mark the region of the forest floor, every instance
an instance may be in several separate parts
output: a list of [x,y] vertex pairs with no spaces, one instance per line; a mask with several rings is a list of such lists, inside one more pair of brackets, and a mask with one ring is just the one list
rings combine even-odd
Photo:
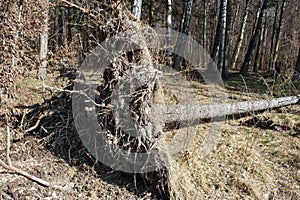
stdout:
[[[74,130],[70,116],[72,115],[70,102],[63,93],[53,91],[49,89],[42,89],[42,83],[34,74],[17,82],[15,101],[16,127],[10,130],[11,134],[10,156],[12,165],[53,184],[62,186],[64,190],[59,190],[43,186],[25,177],[0,167],[0,199],[155,199],[159,199],[159,196],[153,187],[143,183],[136,176],[136,183],[133,175],[115,171],[94,160],[84,148]],[[197,199],[300,199],[300,104],[257,113],[252,113],[246,116],[234,116],[227,119],[214,149],[200,161],[195,161],[192,156],[188,156],[182,164],[187,166],[198,193]],[[267,88],[263,87],[263,82],[254,75],[243,79],[236,77],[225,82],[226,93],[232,101],[265,98]],[[6,161],[7,142],[5,138],[7,133],[5,120],[0,120],[0,159]],[[57,78],[60,73],[52,72],[44,83],[49,86],[65,85],[66,81]],[[32,131],[25,131],[34,126],[40,115],[40,123]],[[199,131],[207,129],[207,124],[203,123],[198,126]],[[200,96],[202,90],[199,84],[197,90]]]

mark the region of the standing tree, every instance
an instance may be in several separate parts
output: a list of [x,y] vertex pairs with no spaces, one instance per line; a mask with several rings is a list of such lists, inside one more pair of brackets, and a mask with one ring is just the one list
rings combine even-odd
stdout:
[[171,56],[170,45],[171,47],[172,27],[172,0],[167,0],[167,44],[168,48],[167,50],[168,56]]
[[264,1],[259,14],[258,17],[255,30],[253,35],[250,41],[250,43],[245,57],[244,62],[240,71],[240,74],[243,75],[247,75],[248,73],[249,67],[253,57],[254,52],[257,46],[259,38],[261,33],[261,29],[263,22],[264,17],[265,15],[265,11],[267,8],[269,1],[270,0],[264,0]]
[[240,28],[239,36],[238,37],[238,41],[234,51],[232,60],[231,64],[231,68],[234,69],[236,68],[236,65],[237,61],[240,51],[244,37],[245,33],[246,26],[249,13],[249,9],[251,1],[252,0],[246,0],[246,6],[244,11],[242,24]]
[[[193,0],[189,0],[185,6],[185,12],[183,16],[183,21],[182,30],[181,32],[186,35],[188,35],[189,25],[190,24],[190,20],[192,12]],[[180,52],[178,53],[183,54],[184,48],[185,48],[186,42],[184,38],[179,37],[177,41],[177,46],[176,44],[177,52]],[[180,67],[182,59],[182,57],[178,55],[175,55],[174,60],[173,68],[179,71],[180,71]]]
[[218,69],[222,75],[222,76],[225,75],[224,71],[226,70],[222,70],[226,67],[224,66],[225,54],[225,41],[226,25],[227,7],[227,0],[221,0],[220,13],[220,17],[219,21],[220,25],[220,32],[216,34],[220,34],[216,37],[219,37],[219,45],[218,62]]
[[[221,0],[221,4],[220,6],[218,23],[217,30],[214,43],[213,51],[211,55],[213,59],[217,64],[218,62],[218,69],[224,78],[225,77],[227,76],[227,70],[222,70],[226,67],[224,66],[225,52],[225,45],[226,27],[227,7],[227,0]],[[215,59],[218,57],[218,60]]]
[[142,3],[142,0],[133,0],[132,11],[132,13],[138,21],[139,20],[141,19]]
[[207,27],[207,9],[206,11],[207,7],[206,9],[207,5],[207,0],[203,0],[203,48],[206,49],[207,47],[207,38],[206,34],[208,33],[206,33]]
[[283,14],[285,6],[286,1],[284,0],[282,0],[282,3],[280,11],[279,22],[278,28],[276,30],[275,47],[273,52],[273,56],[270,56],[273,58],[271,62],[272,66],[272,69],[275,69],[275,65],[278,57],[279,45],[280,39],[282,32],[283,18]]
[[300,74],[300,46],[299,49],[297,59],[295,70],[296,73]]
[[257,46],[257,50],[256,51],[254,64],[253,68],[253,72],[257,73],[258,71],[259,65],[260,65],[262,64],[258,62],[260,62],[260,58],[262,55],[261,56],[262,52],[262,42],[264,38],[263,38],[265,34],[265,29],[266,23],[263,23],[262,28],[261,26],[261,31],[262,31],[260,36],[259,39]]
[[46,78],[47,74],[46,70],[47,66],[47,62],[48,44],[48,39],[49,21],[49,3],[47,0],[41,3],[42,9],[42,15],[43,19],[41,27],[40,44],[40,66],[38,74],[39,78],[44,79]]

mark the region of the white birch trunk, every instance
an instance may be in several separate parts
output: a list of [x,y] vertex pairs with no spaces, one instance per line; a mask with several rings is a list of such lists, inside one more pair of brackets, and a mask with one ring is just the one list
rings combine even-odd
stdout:
[[240,32],[237,45],[234,51],[231,67],[233,69],[237,68],[236,67],[236,64],[240,51],[244,37],[245,33],[245,30],[249,13],[249,9],[251,1],[252,0],[247,0],[246,2],[246,6],[244,14],[243,19],[242,25],[240,29]]
[[132,9],[132,13],[138,21],[139,20],[141,19],[142,4],[142,0],[134,0],[133,3]]
[[40,69],[39,67],[38,77],[42,79],[45,79],[47,75],[46,69],[47,67],[47,61],[48,43],[48,39],[49,21],[49,5],[47,1],[46,0],[43,4],[42,11],[43,20],[41,28],[40,43]]
[[263,110],[295,104],[300,101],[300,96],[292,96],[288,97],[285,97],[268,100],[247,101],[232,103],[211,104],[203,105],[171,105],[159,106],[155,108],[156,115],[160,116],[161,120],[165,122],[180,121],[184,121],[196,119],[201,119],[219,117],[223,116],[236,114],[256,111]]
[[167,0],[167,44],[168,48],[167,50],[168,56],[171,56],[172,53],[170,49],[171,49],[172,35],[172,0]]

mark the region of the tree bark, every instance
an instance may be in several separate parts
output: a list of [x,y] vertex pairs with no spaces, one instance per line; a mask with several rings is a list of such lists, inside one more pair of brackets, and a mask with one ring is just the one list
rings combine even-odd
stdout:
[[292,96],[286,97],[278,98],[270,100],[246,101],[233,103],[211,104],[203,105],[172,105],[161,107],[156,108],[155,112],[160,116],[161,120],[165,122],[180,121],[185,121],[193,119],[200,119],[211,118],[242,113],[251,112],[279,107],[285,106],[298,103],[300,99],[300,96]]
[[234,51],[233,58],[231,64],[231,68],[234,69],[236,68],[236,65],[237,61],[240,51],[244,37],[245,33],[245,30],[249,13],[249,9],[251,1],[252,0],[246,0],[246,5],[243,17],[243,21],[240,30],[237,44]]
[[243,75],[247,75],[248,73],[249,67],[253,57],[253,54],[257,46],[258,42],[261,32],[261,27],[263,23],[263,20],[265,15],[265,11],[267,7],[269,0],[264,0],[259,16],[258,15],[257,25],[255,29],[255,31],[252,37],[246,54],[243,65],[240,71],[240,74]]

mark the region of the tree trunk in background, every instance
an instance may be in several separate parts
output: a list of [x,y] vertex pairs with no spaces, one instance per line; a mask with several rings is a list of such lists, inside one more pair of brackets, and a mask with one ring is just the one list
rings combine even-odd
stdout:
[[[282,3],[280,11],[279,22],[278,27],[276,33],[275,48],[274,48],[272,64],[272,68],[273,70],[277,67],[275,66],[276,64],[276,60],[277,62],[279,48],[280,38],[282,34],[283,16],[286,1],[284,0],[282,0]],[[280,68],[279,71],[277,69],[276,71],[280,72]]]
[[295,71],[296,72],[300,74],[300,46],[299,48],[298,55],[296,64]]
[[279,2],[277,2],[276,7],[274,19],[272,31],[271,42],[270,53],[269,62],[268,69],[271,69],[272,68],[273,54],[274,50],[274,46],[276,31],[277,18],[278,14],[279,6]]
[[72,24],[71,26],[73,15],[72,17],[73,12],[73,8],[67,8],[67,14],[66,19],[67,17],[66,21],[67,19],[66,23],[67,21],[67,41],[70,42],[72,41]]
[[150,26],[154,26],[155,24],[154,20],[155,10],[154,6],[155,2],[155,0],[148,0],[150,1],[149,4],[149,24]]
[[221,12],[219,12],[219,19],[217,23],[217,25],[215,37],[212,50],[211,57],[216,64],[218,54],[220,41],[220,36],[219,38],[220,32],[221,20],[220,20],[222,16],[221,17]]
[[228,0],[227,5],[226,20],[225,37],[224,55],[223,64],[222,74],[222,78],[227,79],[229,75],[228,67],[228,63],[230,51],[231,38],[232,34],[232,25],[231,27],[232,21],[232,0]]
[[207,37],[206,33],[207,27],[207,9],[206,11],[207,7],[206,9],[207,5],[207,0],[203,0],[203,48],[207,51],[208,51],[207,46]]
[[248,73],[249,67],[253,57],[253,54],[257,46],[259,38],[261,33],[261,29],[263,22],[264,17],[265,15],[265,11],[267,7],[269,0],[264,0],[263,5],[260,12],[259,17],[258,15],[257,25],[255,29],[255,31],[252,37],[246,54],[243,65],[240,71],[240,74],[243,75],[247,75]]
[[267,46],[267,36],[268,32],[267,25],[267,21],[266,18],[263,27],[264,25],[264,27],[262,35],[263,36],[262,39],[261,44],[262,42],[261,53],[259,61],[258,70],[258,71],[263,69],[263,67],[266,68],[265,63],[265,58]]
[[[188,35],[189,26],[190,22],[191,14],[192,12],[193,0],[189,0],[186,5],[185,8],[186,12],[184,15],[184,20],[182,28],[182,32],[184,35]],[[182,55],[185,48],[186,42],[184,38],[179,37],[177,41],[177,46],[176,44],[177,52],[181,53]],[[182,57],[178,55],[175,55],[174,60],[173,68],[179,71],[180,71],[181,67],[180,64],[181,66]]]
[[223,67],[225,56],[225,42],[226,24],[227,4],[227,0],[221,0],[220,11],[220,19],[219,17],[220,23],[219,21],[220,27],[220,31],[221,32],[217,33],[216,37],[219,37],[219,45],[218,62],[218,69],[223,76]]
[[142,3],[142,0],[133,0],[132,11],[132,13],[138,21],[139,20],[141,19]]
[[58,23],[57,30],[58,28],[57,33],[58,31],[57,42],[58,46],[62,46],[63,45],[64,29],[64,8],[58,8],[58,14],[59,12],[57,19],[57,25]]
[[47,74],[46,70],[47,66],[47,62],[48,44],[48,40],[49,22],[49,6],[48,1],[44,1],[42,5],[42,13],[43,19],[41,27],[40,44],[40,65],[38,75],[39,78],[44,79],[46,78]]
[[261,28],[261,32],[258,43],[256,52],[255,57],[254,65],[253,68],[253,72],[257,73],[258,72],[258,68],[260,64],[259,62],[260,60],[262,49],[262,41],[263,41],[265,26],[264,28],[265,24],[264,22]]
[[240,30],[237,44],[234,51],[233,56],[231,63],[231,68],[234,69],[236,68],[236,64],[240,51],[244,37],[245,33],[245,30],[249,13],[249,9],[251,1],[252,0],[246,0],[246,5],[245,10],[243,16],[243,21]]
[[167,47],[168,45],[167,52],[168,56],[171,56],[172,53],[170,49],[171,47],[172,37],[171,39],[172,35],[172,0],[167,0]]

